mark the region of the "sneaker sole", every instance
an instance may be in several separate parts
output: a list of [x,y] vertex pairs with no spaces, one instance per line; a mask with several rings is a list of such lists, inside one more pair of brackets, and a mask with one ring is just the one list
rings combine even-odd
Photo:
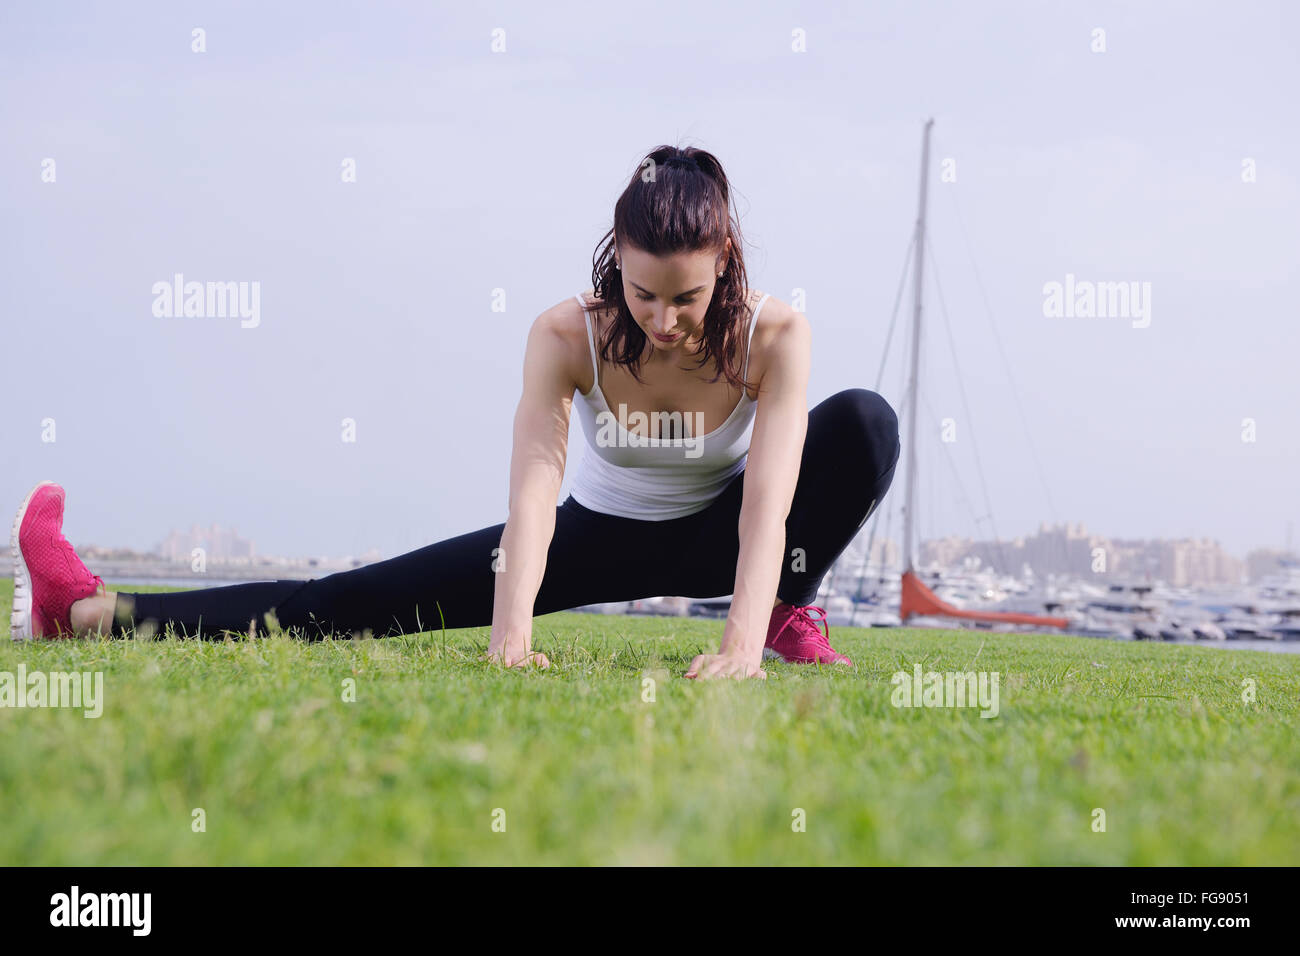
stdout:
[[51,481],[42,481],[32,488],[19,509],[13,524],[11,534],[11,548],[14,564],[14,585],[13,600],[10,620],[11,636],[13,641],[26,641],[35,639],[33,628],[33,598],[30,574],[19,543],[19,534],[23,519],[34,495],[43,487],[56,484]]
[[791,661],[776,651],[769,647],[764,647],[762,656],[764,660],[777,660],[786,663],[819,664],[822,666],[853,666],[851,659],[846,661],[823,662],[807,661]]

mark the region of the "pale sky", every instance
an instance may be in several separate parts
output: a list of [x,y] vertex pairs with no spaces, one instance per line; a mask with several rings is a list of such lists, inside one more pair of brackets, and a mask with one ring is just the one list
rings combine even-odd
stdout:
[[[1011,538],[1054,518],[1117,537],[1211,536],[1235,553],[1284,543],[1287,521],[1300,525],[1300,378],[1295,349],[1300,293],[1300,16],[1286,3],[531,4],[161,3],[6,5],[0,13],[0,283],[3,304],[0,502],[14,509],[35,480],[58,479],[69,491],[66,531],[73,543],[151,548],[173,528],[221,522],[277,555],[394,554],[505,519],[511,425],[527,328],[539,312],[590,284],[591,254],[638,159],[660,142],[703,147],[720,157],[737,190],[752,285],[788,302],[801,295],[814,332],[809,406],[842,388],[873,385],[915,208],[922,121],[936,117],[930,237],[970,404],[969,421],[956,385],[935,284],[928,283],[921,530],[927,535],[978,533],[952,474],[984,515],[971,438],[976,437],[999,534]],[[155,317],[152,286],[179,273],[194,281],[260,282],[260,320]],[[1044,286],[1075,279],[1151,283],[1151,320],[1044,316]],[[988,297],[1051,497],[1038,477],[988,321],[975,267]],[[882,392],[898,407],[904,359],[896,336]],[[940,419],[956,420],[951,467],[940,457]],[[343,418],[356,420],[356,443],[341,441]],[[569,468],[584,451],[575,421]],[[492,312],[494,289],[505,289],[506,312]],[[193,29],[203,28],[206,52],[192,52]],[[344,160],[355,160],[356,182],[343,182]]]

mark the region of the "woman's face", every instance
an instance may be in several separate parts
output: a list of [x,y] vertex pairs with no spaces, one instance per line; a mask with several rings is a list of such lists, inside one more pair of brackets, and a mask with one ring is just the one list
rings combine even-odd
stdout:
[[620,246],[616,254],[626,302],[630,311],[657,353],[674,353],[695,348],[700,341],[705,313],[713,295],[719,272],[724,271],[730,246],[729,238],[722,254],[705,251],[656,256],[627,245]]

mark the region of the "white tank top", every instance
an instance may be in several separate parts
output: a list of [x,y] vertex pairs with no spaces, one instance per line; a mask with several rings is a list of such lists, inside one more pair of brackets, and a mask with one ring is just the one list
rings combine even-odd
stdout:
[[[680,415],[661,417],[659,435],[670,433],[687,437],[654,438],[632,433],[645,413],[624,411],[624,420],[620,420],[617,410],[611,410],[599,386],[597,354],[590,308],[579,293],[576,298],[583,309],[593,370],[593,385],[587,393],[575,392],[581,400],[575,404],[589,446],[576,469],[570,493],[578,503],[594,511],[641,520],[668,520],[704,510],[745,467],[757,405],[745,389],[728,418],[714,430],[698,436]],[[765,294],[755,307],[747,336],[751,343],[760,310],[769,296]],[[747,344],[742,378],[747,372],[749,349]],[[647,420],[645,433],[652,432]]]

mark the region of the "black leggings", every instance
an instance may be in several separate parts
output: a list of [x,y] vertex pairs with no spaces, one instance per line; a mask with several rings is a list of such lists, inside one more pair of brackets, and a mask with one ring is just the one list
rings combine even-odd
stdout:
[[[225,631],[247,632],[252,619],[262,631],[265,613],[273,611],[281,628],[298,628],[308,639],[368,631],[375,636],[490,625],[494,601],[493,551],[498,547],[505,524],[495,524],[368,566],[306,581],[270,581],[172,593],[123,594],[117,605],[116,635],[147,622],[160,631],[170,626],[179,635],[214,637]],[[569,497],[557,508],[555,528],[533,615],[593,604],[663,596],[716,597],[732,594],[739,551],[738,529],[744,471],[703,511],[659,522],[593,512]],[[832,395],[810,411],[797,486],[786,524],[786,555],[776,596],[790,605],[811,604],[824,576],[890,488],[900,449],[896,414],[880,395],[857,387]]]

